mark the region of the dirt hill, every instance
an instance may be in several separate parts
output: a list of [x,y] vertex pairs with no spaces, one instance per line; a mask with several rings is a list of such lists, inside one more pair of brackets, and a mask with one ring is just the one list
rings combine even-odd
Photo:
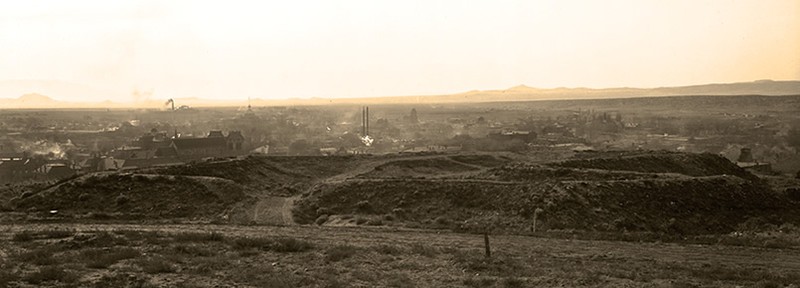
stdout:
[[246,193],[246,188],[231,181],[213,178],[132,174],[94,174],[74,179],[35,193],[24,194],[14,204],[16,211],[41,211],[58,210],[59,216],[140,219],[171,219],[176,218],[224,221],[234,217],[252,197]]
[[783,194],[772,190],[766,183],[719,156],[708,154],[642,152],[623,155],[597,155],[541,165],[525,163],[512,163],[457,177],[387,179],[372,173],[362,174],[360,178],[318,186],[297,203],[294,213],[296,221],[303,223],[325,223],[327,218],[366,222],[357,218],[382,219],[381,224],[474,230],[489,226],[493,229],[520,232],[530,229],[535,210],[540,209],[539,226],[544,229],[577,229],[595,231],[640,231],[687,234],[727,233],[736,230],[738,225],[752,218],[760,217],[771,223],[798,223],[800,208]]
[[352,156],[307,156],[263,157],[252,156],[242,159],[226,159],[197,162],[174,166],[143,169],[141,173],[151,173],[165,175],[200,176],[215,177],[230,180],[268,195],[292,196],[302,192],[313,184],[317,180],[327,178],[352,168],[370,157],[366,156],[362,157]]
[[575,157],[584,159],[569,160],[548,164],[553,167],[612,170],[623,171],[632,171],[648,173],[677,173],[692,176],[732,175],[751,180],[759,180],[756,176],[742,169],[722,156],[707,153],[701,154],[662,152],[606,152],[604,153],[584,153]]

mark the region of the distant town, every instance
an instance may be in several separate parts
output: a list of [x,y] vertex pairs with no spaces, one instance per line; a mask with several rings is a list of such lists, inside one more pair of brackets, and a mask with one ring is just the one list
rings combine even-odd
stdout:
[[[758,169],[768,173],[792,173],[797,170],[797,131],[781,112],[749,110],[738,103],[750,101],[744,96],[706,96],[693,99],[715,109],[705,113],[698,111],[659,112],[635,111],[638,103],[647,101],[648,105],[667,106],[677,103],[677,97],[597,100],[423,105],[332,106],[212,108],[195,108],[177,103],[170,99],[161,110],[132,109],[48,110],[5,110],[0,115],[0,177],[4,183],[52,181],[83,173],[102,171],[121,171],[153,166],[179,164],[206,159],[255,155],[277,156],[334,155],[475,151],[504,151],[520,153],[535,153],[543,148],[576,151],[619,149],[701,152],[720,154],[750,169]],[[768,102],[796,101],[795,97],[771,97]],[[740,106],[724,108],[727,102]],[[740,158],[744,148],[748,156]],[[629,108],[619,104],[625,100]]]

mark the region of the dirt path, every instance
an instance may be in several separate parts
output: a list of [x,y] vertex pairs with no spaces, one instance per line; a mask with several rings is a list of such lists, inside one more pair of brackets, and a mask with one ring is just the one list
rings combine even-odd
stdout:
[[378,166],[391,162],[397,161],[416,160],[446,157],[448,157],[444,155],[426,155],[422,156],[415,156],[399,158],[393,158],[385,159],[377,161],[370,161],[362,164],[341,174],[336,175],[323,180],[322,182],[327,183],[335,183],[342,182],[354,178],[359,175],[367,173],[373,170]]
[[265,196],[267,197],[262,197],[256,205],[253,218],[253,222],[260,224],[264,224],[282,226],[296,225],[292,217],[292,210],[294,202],[299,196],[289,197]]

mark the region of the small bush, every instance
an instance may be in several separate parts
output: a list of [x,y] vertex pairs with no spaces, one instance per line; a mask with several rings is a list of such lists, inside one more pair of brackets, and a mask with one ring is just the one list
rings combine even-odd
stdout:
[[50,230],[38,233],[41,235],[46,239],[58,239],[65,238],[73,236],[76,232],[69,230],[59,230],[53,229],[55,230]]
[[81,193],[78,198],[78,200],[82,202],[86,202],[90,200],[91,198],[91,194],[85,193]]
[[374,250],[379,253],[389,255],[397,255],[402,254],[403,250],[399,247],[390,245],[383,244],[378,246],[373,247]]
[[317,225],[321,225],[328,221],[329,217],[327,214],[322,214],[324,215],[320,215],[315,221],[316,226]]
[[207,257],[216,255],[215,251],[199,247],[186,245],[181,244],[174,247],[174,250],[178,253],[198,257]]
[[237,250],[243,250],[255,248],[260,249],[264,249],[270,246],[272,241],[268,239],[262,238],[251,238],[245,237],[243,238],[238,238],[234,239],[232,243],[232,247]]
[[512,276],[519,275],[524,272],[524,264],[518,260],[513,258],[501,255],[494,255],[490,258],[485,257],[482,252],[472,250],[474,251],[461,251],[454,254],[454,262],[468,271],[478,273],[496,276]]
[[503,281],[503,286],[507,288],[519,288],[526,287],[525,285],[525,281],[521,279],[513,277],[508,277],[510,278],[505,278]]
[[280,238],[275,240],[271,248],[273,251],[280,252],[302,252],[307,251],[313,248],[313,245],[309,242],[292,238]]
[[485,278],[468,278],[463,280],[463,284],[468,287],[479,288],[489,287],[493,286],[496,281],[495,279],[491,278],[487,278],[483,277]]
[[73,273],[67,271],[60,267],[44,267],[38,271],[31,274],[25,277],[25,281],[31,284],[37,285],[44,282],[55,281],[66,283],[72,283],[78,280],[80,278]]
[[355,247],[348,245],[339,245],[331,248],[326,251],[325,256],[325,260],[328,262],[337,262],[353,256],[358,251]]
[[12,237],[12,241],[17,242],[29,242],[34,240],[33,233],[34,232],[29,231],[25,230],[27,231],[23,231],[15,233]]
[[171,273],[175,271],[175,268],[169,263],[162,259],[147,259],[149,260],[140,261],[139,265],[145,273],[152,274]]
[[8,283],[16,281],[19,280],[19,276],[15,273],[13,273],[9,271],[0,271],[0,287],[8,287]]
[[372,212],[372,207],[368,200],[363,200],[358,202],[357,201],[356,208],[357,208],[359,212],[366,213]]
[[414,283],[413,282],[409,277],[408,275],[404,274],[389,274],[387,278],[387,285],[389,287],[404,288],[411,288],[415,287]]
[[130,202],[130,200],[127,196],[123,195],[120,195],[116,197],[115,202],[117,206],[122,206]]
[[435,219],[435,223],[442,226],[448,226],[452,224],[452,220],[447,217],[443,216],[440,216]]
[[437,248],[436,247],[428,246],[422,244],[416,243],[414,243],[411,247],[411,249],[412,253],[413,253],[428,257],[435,257],[439,252]]
[[56,249],[45,247],[44,248],[23,253],[18,255],[16,258],[20,261],[37,265],[53,265],[58,263],[57,259],[54,258],[55,250]]
[[81,256],[87,259],[86,267],[97,269],[106,268],[122,260],[135,258],[141,255],[136,249],[126,247],[109,251],[105,251],[97,249],[87,250],[84,251]]
[[116,273],[112,275],[104,275],[92,286],[97,288],[116,287],[149,287],[146,280],[141,277],[126,273],[117,274]]
[[187,232],[183,233],[179,233],[174,235],[175,240],[179,242],[221,242],[225,240],[225,238],[222,234],[215,232],[210,233],[196,232]]
[[85,245],[91,247],[110,247],[118,245],[123,246],[129,244],[128,240],[123,237],[119,237],[115,236],[110,233],[105,231],[95,233],[94,237],[85,242]]

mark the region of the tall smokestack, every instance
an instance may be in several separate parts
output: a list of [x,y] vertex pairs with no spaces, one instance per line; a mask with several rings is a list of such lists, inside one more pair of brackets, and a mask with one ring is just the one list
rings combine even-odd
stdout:
[[365,135],[366,137],[369,133],[369,108],[370,107],[366,106],[366,130]]
[[365,120],[364,113],[364,108],[362,105],[361,110],[361,133],[362,137],[365,131],[365,123],[364,118]]

